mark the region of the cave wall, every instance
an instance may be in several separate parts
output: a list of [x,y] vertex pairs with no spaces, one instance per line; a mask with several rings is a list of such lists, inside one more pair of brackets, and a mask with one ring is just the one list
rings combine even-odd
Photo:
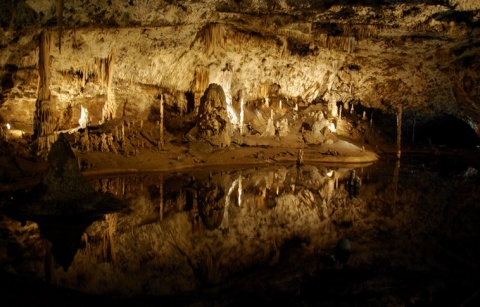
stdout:
[[[307,103],[321,101],[333,107],[339,100],[385,111],[394,110],[400,106],[434,116],[439,113],[451,114],[463,120],[475,131],[480,120],[480,78],[479,5],[472,1],[388,1],[342,5],[332,1],[207,1],[203,2],[191,1],[65,1],[60,9],[54,0],[31,1],[3,2],[0,18],[0,119],[26,131],[32,131],[33,116],[38,84],[38,39],[41,29],[47,29],[51,36],[51,91],[59,116],[58,128],[77,127],[81,106],[87,107],[93,124],[102,121],[102,112],[111,90],[116,116],[129,115],[146,118],[158,92],[167,93],[166,104],[182,106],[185,94],[191,92],[203,92],[210,82],[222,85],[227,99],[234,99],[239,90],[244,90],[246,102],[276,94]],[[110,90],[105,86],[99,61],[115,54],[115,61]],[[276,87],[277,93],[265,89],[265,84]],[[70,117],[62,116],[69,107],[71,111]]]

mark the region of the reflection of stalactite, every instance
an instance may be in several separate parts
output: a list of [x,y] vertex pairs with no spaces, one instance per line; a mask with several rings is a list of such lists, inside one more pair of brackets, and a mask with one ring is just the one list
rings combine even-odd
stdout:
[[86,234],[88,233],[83,233],[81,239],[84,245],[85,245],[84,250],[87,255],[90,255],[91,253],[91,249],[88,235]]
[[51,75],[50,68],[50,38],[47,31],[43,30],[40,35],[39,66],[39,80],[38,97],[36,103],[36,107],[34,115],[34,130],[33,139],[38,140],[37,149],[37,154],[46,149],[48,151],[55,140],[54,130],[55,128],[55,116],[54,112],[55,108],[51,100],[50,85],[50,79]]
[[117,220],[118,218],[116,214],[106,214],[105,218],[108,223],[108,229],[106,233],[104,235],[103,247],[102,252],[103,250],[103,259],[114,264],[116,263],[116,254],[115,249],[114,236],[116,229]]
[[401,138],[402,120],[402,111],[403,109],[401,105],[400,105],[397,110],[397,154],[396,152],[397,159],[400,159],[401,157]]
[[226,39],[225,30],[222,24],[214,23],[206,26],[203,30],[203,42],[204,40],[206,54],[210,56],[216,52],[218,48],[225,46]]
[[163,219],[164,210],[163,193],[163,178],[162,176],[160,180],[159,193],[159,218],[161,222]]
[[241,176],[239,176],[239,178],[234,181],[231,186],[226,196],[225,202],[225,206],[223,218],[219,229],[226,230],[229,228],[228,212],[231,201],[231,196],[236,186],[238,185],[239,197],[238,195],[239,206],[241,202],[241,191],[240,193],[241,185]]
[[397,160],[395,166],[393,178],[394,190],[393,209],[394,211],[397,203],[398,184],[400,167],[400,160]]

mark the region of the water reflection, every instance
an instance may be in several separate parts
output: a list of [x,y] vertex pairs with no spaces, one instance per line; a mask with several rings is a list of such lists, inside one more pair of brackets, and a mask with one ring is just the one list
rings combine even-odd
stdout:
[[[229,229],[229,212],[232,206],[240,208],[244,202],[258,210],[264,212],[277,206],[278,202],[286,201],[310,208],[319,207],[327,211],[329,203],[334,199],[341,202],[346,202],[348,197],[351,199],[360,195],[361,178],[355,173],[355,169],[346,168],[308,165],[300,166],[280,166],[258,169],[244,169],[229,171],[197,171],[189,173],[157,174],[129,177],[102,178],[93,180],[94,188],[103,193],[111,193],[133,203],[148,201],[154,209],[142,219],[139,225],[143,225],[161,220],[180,212],[191,212],[192,229],[199,230],[203,227],[207,230],[221,229],[225,231]],[[204,224],[200,228],[199,223]]]
[[[92,178],[92,184],[97,191],[114,194],[130,204],[130,213],[112,213],[78,228],[72,227],[81,243],[76,253],[69,257],[71,264],[66,271],[62,269],[68,263],[55,258],[47,274],[45,268],[48,247],[38,243],[41,237],[66,250],[75,238],[55,239],[45,225],[28,222],[25,227],[5,217],[0,223],[10,242],[21,242],[13,260],[8,251],[2,254],[2,261],[15,272],[32,274],[53,283],[91,293],[100,293],[121,296],[132,296],[138,294],[177,294],[195,290],[207,285],[215,285],[256,268],[268,269],[272,276],[287,267],[313,274],[327,267],[366,267],[387,270],[393,266],[408,270],[425,269],[425,255],[444,241],[451,238],[445,227],[468,233],[477,226],[458,223],[464,217],[457,206],[460,202],[464,208],[469,208],[478,202],[478,196],[465,194],[456,198],[456,204],[449,203],[452,193],[472,189],[476,183],[458,173],[459,183],[451,182],[452,176],[416,161],[408,161],[398,164],[381,162],[370,166],[350,167],[315,165],[279,165],[254,168],[194,170],[185,172]],[[450,260],[437,259],[431,263],[450,266]],[[474,262],[475,253],[471,253],[469,261]],[[56,234],[62,233],[57,227]]]

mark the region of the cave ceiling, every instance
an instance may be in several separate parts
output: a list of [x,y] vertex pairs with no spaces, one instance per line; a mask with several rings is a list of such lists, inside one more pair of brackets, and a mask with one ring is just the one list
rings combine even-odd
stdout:
[[354,101],[368,108],[416,110],[426,114],[446,113],[461,118],[475,130],[480,121],[480,0],[424,0],[372,1],[254,0],[163,1],[159,0],[27,0],[22,1],[3,1],[0,5],[0,121],[16,121],[25,125],[31,124],[38,83],[38,39],[41,29],[48,29],[51,39],[51,89],[59,110],[68,106],[87,105],[92,109],[105,93],[98,63],[113,55],[112,86],[117,101],[129,101],[133,113],[146,109],[159,92],[169,93],[172,101],[187,92],[202,92],[211,83],[219,83],[233,101],[242,90],[249,101],[276,95],[308,103],[315,101]]

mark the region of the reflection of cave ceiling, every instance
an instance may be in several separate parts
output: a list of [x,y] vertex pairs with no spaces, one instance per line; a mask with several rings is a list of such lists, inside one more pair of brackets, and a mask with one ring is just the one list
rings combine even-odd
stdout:
[[31,124],[37,89],[38,35],[41,28],[49,29],[51,37],[52,96],[57,100],[57,110],[63,111],[69,105],[86,105],[95,115],[95,105],[104,102],[105,91],[100,81],[99,60],[114,55],[113,90],[118,105],[123,104],[131,115],[139,115],[148,108],[154,96],[160,91],[169,93],[167,103],[180,103],[182,92],[203,92],[209,82],[221,84],[227,95],[235,99],[240,89],[244,89],[248,100],[277,95],[301,99],[308,103],[315,100],[334,101],[358,101],[366,107],[386,108],[401,105],[406,109],[419,109],[424,112],[452,114],[463,119],[474,128],[480,121],[480,26],[480,2],[476,0],[369,0],[365,1],[309,0],[209,0],[205,1],[117,0],[92,1],[84,0],[27,0],[23,1],[3,1],[0,5],[0,122],[11,121],[27,126]]

